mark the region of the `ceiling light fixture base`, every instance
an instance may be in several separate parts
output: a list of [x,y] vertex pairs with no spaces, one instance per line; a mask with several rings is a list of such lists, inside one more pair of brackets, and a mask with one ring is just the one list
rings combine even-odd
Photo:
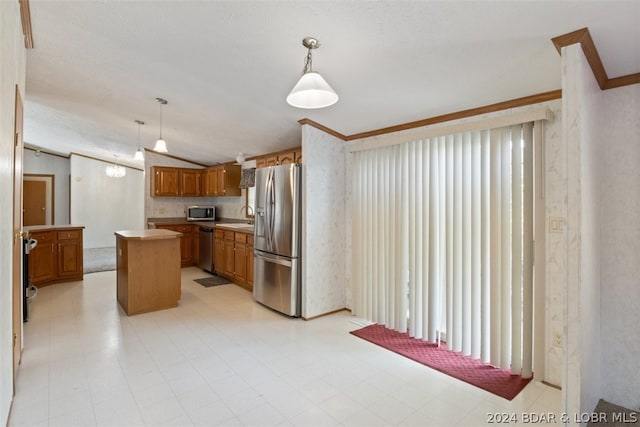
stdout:
[[307,48],[308,49],[315,49],[321,46],[320,42],[316,39],[317,38],[312,37],[305,37],[302,41],[303,46]]

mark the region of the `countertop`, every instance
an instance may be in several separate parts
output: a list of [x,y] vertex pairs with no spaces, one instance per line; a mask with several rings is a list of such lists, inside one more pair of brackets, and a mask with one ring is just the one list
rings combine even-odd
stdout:
[[143,230],[128,230],[116,231],[114,234],[119,237],[123,238],[127,240],[148,240],[169,239],[176,238],[182,236],[182,233],[177,232],[169,230],[159,229],[145,229]]
[[34,225],[32,226],[27,226],[23,227],[23,231],[29,232],[40,231],[45,231],[65,229],[83,229],[86,227],[82,225]]
[[150,229],[154,229],[156,226],[169,225],[195,225],[205,227],[221,228],[236,231],[240,231],[249,233],[253,233],[254,225],[238,219],[221,219],[214,221],[188,221],[184,218],[180,217],[181,218],[148,218],[147,225]]

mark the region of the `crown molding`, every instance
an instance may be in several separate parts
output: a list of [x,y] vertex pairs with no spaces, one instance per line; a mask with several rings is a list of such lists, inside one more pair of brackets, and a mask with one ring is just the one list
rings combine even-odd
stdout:
[[560,89],[548,92],[542,93],[514,99],[479,107],[455,112],[433,117],[416,121],[371,131],[355,134],[347,136],[347,141],[365,138],[385,134],[412,129],[479,115],[509,109],[543,102],[562,98],[562,93]]
[[305,117],[297,122],[301,125],[308,125],[316,128],[345,141],[346,141],[348,137],[334,130]]
[[29,0],[19,0],[21,21],[24,38],[25,49],[33,49],[34,47],[32,30],[31,21]]
[[529,105],[562,98],[562,90],[555,90],[537,94],[470,109],[455,112],[393,126],[346,136],[332,129],[306,118],[298,121],[300,125],[309,125],[328,133],[336,137],[345,141],[349,141],[402,131],[408,130],[425,126],[437,124],[488,113]]
[[[70,157],[72,156],[76,156],[85,158],[101,162],[106,163],[111,165],[115,163],[114,161],[110,161],[91,156],[86,155],[74,152],[70,152]],[[144,173],[144,169],[139,168],[120,163],[116,163],[120,166],[122,166],[129,169],[136,170]]]
[[605,90],[640,83],[640,73],[632,74],[611,79],[607,75],[605,69],[589,31],[586,27],[569,33],[552,38],[552,42],[561,56],[561,48],[579,43],[592,70],[594,76],[601,90]]

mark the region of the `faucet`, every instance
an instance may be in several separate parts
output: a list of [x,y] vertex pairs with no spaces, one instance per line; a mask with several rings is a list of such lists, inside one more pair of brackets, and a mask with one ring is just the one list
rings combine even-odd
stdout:
[[243,210],[246,210],[248,219],[248,224],[253,225],[254,223],[254,219],[255,217],[254,212],[252,207],[248,205],[245,205],[241,207],[240,212],[241,214]]

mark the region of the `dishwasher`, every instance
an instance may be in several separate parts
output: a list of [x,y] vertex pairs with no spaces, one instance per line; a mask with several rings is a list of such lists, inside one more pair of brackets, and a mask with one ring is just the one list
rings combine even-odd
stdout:
[[214,265],[213,261],[214,255],[214,228],[201,226],[199,229],[199,258],[198,266],[204,270],[213,273],[214,271]]

